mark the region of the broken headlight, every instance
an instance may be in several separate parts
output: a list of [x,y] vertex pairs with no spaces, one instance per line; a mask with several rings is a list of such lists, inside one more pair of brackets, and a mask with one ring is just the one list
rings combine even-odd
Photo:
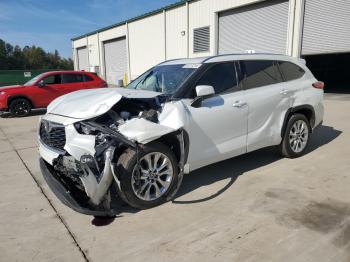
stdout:
[[79,122],[74,124],[75,128],[79,134],[87,135],[91,135],[95,136],[96,146],[102,145],[103,144],[107,142],[109,137],[108,136],[108,135],[101,132],[101,131],[82,122]]
[[79,122],[74,124],[75,128],[78,132],[78,133],[88,135],[97,135],[97,134],[99,131],[92,127],[82,122]]

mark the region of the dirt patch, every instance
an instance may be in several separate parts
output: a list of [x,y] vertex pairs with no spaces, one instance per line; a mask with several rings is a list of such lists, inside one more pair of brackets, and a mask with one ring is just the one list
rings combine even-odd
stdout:
[[331,233],[335,235],[334,244],[338,247],[346,246],[350,244],[350,204],[330,199],[320,202],[310,200],[298,192],[291,190],[274,188],[265,192],[264,197],[258,200],[251,208],[252,212],[267,213],[273,215],[275,218],[276,223],[286,227],[295,228],[304,227],[310,230],[325,234]]

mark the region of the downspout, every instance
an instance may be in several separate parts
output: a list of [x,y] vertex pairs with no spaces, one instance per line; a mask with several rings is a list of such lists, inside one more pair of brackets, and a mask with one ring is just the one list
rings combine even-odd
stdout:
[[190,2],[186,1],[187,17],[187,58],[189,58],[189,34],[190,36],[189,27],[189,3]]
[[131,74],[131,65],[130,60],[131,62],[130,55],[130,46],[129,41],[130,43],[129,38],[129,24],[127,21],[125,25],[126,27],[126,34],[127,50],[128,67],[128,82],[130,83],[132,81]]
[[90,49],[89,45],[88,36],[86,36],[86,42],[87,46],[88,58],[87,56],[88,60],[88,70],[85,69],[85,71],[88,71],[89,73],[90,69]]
[[98,52],[99,66],[99,72],[98,72],[100,76],[102,76],[101,73],[101,56],[100,51],[101,53],[100,44],[99,32],[97,32],[98,47]]
[[168,60],[167,59],[167,41],[166,39],[167,35],[166,24],[167,26],[166,19],[166,10],[163,10],[163,14],[164,26],[164,61]]

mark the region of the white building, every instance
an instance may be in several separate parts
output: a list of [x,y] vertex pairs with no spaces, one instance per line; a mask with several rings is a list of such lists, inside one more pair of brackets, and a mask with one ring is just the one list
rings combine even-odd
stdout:
[[[334,70],[334,66],[339,66],[339,59],[348,60],[350,52],[350,0],[272,0],[185,0],[155,11],[72,39],[72,44],[75,70],[82,70],[97,71],[109,84],[116,84],[126,75],[130,81],[151,67],[165,60],[188,57],[206,56],[219,54],[249,52],[280,53],[298,57],[303,55],[310,64],[310,68],[315,68],[316,75],[321,77],[326,74],[323,70]],[[320,64],[324,64],[323,69],[318,68]]]

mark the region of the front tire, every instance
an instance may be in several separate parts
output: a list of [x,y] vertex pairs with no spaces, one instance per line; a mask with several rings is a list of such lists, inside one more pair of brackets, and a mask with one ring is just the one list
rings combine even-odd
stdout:
[[24,117],[29,115],[31,111],[32,107],[31,103],[26,99],[22,98],[17,98],[10,103],[9,107],[9,111],[12,116],[19,117]]
[[310,124],[308,120],[304,115],[300,114],[293,114],[289,119],[287,125],[282,142],[280,146],[280,151],[283,156],[289,158],[296,158],[302,156],[305,152],[308,145],[311,132]]
[[[131,206],[140,209],[148,209],[159,205],[170,200],[170,196],[172,196],[178,185],[178,174],[179,172],[177,160],[173,152],[164,144],[157,142],[151,142],[151,143],[141,146],[138,155],[134,150],[128,149],[121,155],[118,161],[116,169],[116,173],[119,177],[120,183],[120,194],[122,199]],[[139,166],[137,163],[137,157],[139,160]]]

